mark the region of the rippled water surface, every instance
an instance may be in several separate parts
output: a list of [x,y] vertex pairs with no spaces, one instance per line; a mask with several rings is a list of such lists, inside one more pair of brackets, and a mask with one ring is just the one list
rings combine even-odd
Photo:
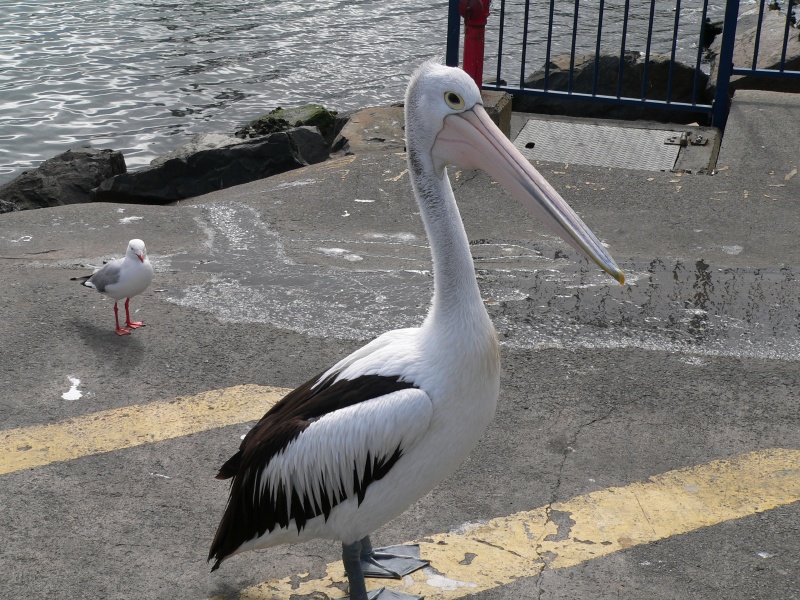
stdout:
[[[103,4],[93,0],[33,1],[0,3],[0,185],[43,160],[82,142],[123,151],[129,168],[140,166],[186,141],[190,135],[206,131],[232,131],[235,127],[278,106],[320,102],[337,111],[401,101],[409,73],[422,60],[445,55],[447,1],[315,0],[311,2],[280,0],[197,0],[190,2],[155,0],[121,0]],[[512,39],[504,44],[504,78],[518,77],[524,1],[508,0],[505,27]],[[544,54],[546,32],[541,31],[547,3],[532,3],[527,62],[534,71]],[[598,0],[581,2],[578,51],[593,50]],[[605,1],[604,49],[618,52],[622,0]],[[658,2],[654,50],[669,51],[672,36],[673,2]],[[557,3],[554,52],[566,52],[571,44],[572,3]],[[638,46],[642,39],[649,2],[632,2],[629,49]],[[494,73],[499,2],[495,0],[487,34],[487,73]],[[683,1],[681,15],[687,32],[699,21],[699,1]],[[691,62],[697,40],[687,34],[679,36],[678,55]]]

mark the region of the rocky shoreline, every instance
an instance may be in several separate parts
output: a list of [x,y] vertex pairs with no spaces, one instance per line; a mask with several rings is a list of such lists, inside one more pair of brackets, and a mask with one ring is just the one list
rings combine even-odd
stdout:
[[[153,160],[148,167],[128,172],[122,152],[85,146],[69,150],[44,162],[35,170],[25,172],[0,188],[0,213],[92,201],[149,204],[166,204],[285,172],[293,169],[327,160],[332,154],[350,152],[349,141],[342,131],[351,119],[365,131],[377,125],[369,125],[371,111],[383,109],[365,109],[352,115],[341,115],[314,104],[290,109],[276,109],[230,133],[201,134],[177,149]],[[712,74],[698,73],[693,65],[677,64],[671,71],[668,56],[651,55],[648,67],[648,98],[666,98],[667,81],[672,77],[671,101],[709,103],[713,97],[720,43],[718,36],[708,50]],[[516,96],[513,101],[513,111],[620,119],[680,122],[680,113],[633,107],[527,96]],[[764,12],[758,55],[758,68],[776,69],[782,55],[785,14],[776,9]],[[759,11],[755,9],[740,15],[734,58],[735,64],[750,65],[754,53]],[[624,55],[622,96],[639,97],[644,75],[642,53],[631,50]],[[800,93],[800,81],[738,76],[731,80],[731,91],[746,88]],[[595,55],[575,56],[571,90],[580,93],[591,93],[595,66]],[[602,55],[597,62],[601,94],[616,95],[619,61],[619,55]],[[549,66],[549,88],[555,90],[566,89],[572,61],[568,55],[553,57]],[[375,139],[387,149],[402,148],[402,110],[395,106],[397,126],[388,134],[375,134]],[[800,35],[790,35],[786,51],[786,70],[800,70]],[[542,87],[543,67],[526,78],[526,87]],[[700,81],[703,97],[693,98],[695,79]],[[717,24],[708,23],[707,32],[718,32]],[[696,119],[695,115],[687,113],[690,120]]]
[[231,134],[223,133],[198,134],[189,142],[172,151],[153,160],[148,167],[128,172],[122,152],[85,146],[69,150],[43,162],[37,169],[25,173],[0,188],[0,213],[84,202],[115,202],[145,204],[166,204],[285,172],[293,169],[327,160],[333,148],[342,147],[344,142],[335,138],[348,119],[317,105],[309,105],[293,109],[276,109],[243,126]]

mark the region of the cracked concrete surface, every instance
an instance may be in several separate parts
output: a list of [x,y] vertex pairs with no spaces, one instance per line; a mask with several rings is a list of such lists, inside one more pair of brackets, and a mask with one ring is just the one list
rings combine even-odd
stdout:
[[[765,112],[752,95],[742,114],[758,133],[779,140],[771,163],[770,148],[724,147],[719,159],[727,169],[712,177],[541,165],[542,171],[637,279],[627,287],[609,287],[573,261],[575,257],[482,175],[464,174],[455,184],[464,222],[476,253],[479,283],[502,337],[503,374],[497,415],[480,444],[454,476],[376,534],[377,544],[424,538],[471,523],[549,505],[557,536],[570,524],[551,507],[577,496],[649,479],[653,475],[763,448],[800,448],[797,275],[800,268],[798,176],[785,180],[797,158],[796,140],[780,129],[795,113],[772,107]],[[272,257],[269,230],[277,233],[289,258],[312,273],[336,273],[377,283],[369,299],[382,308],[370,314],[421,319],[427,305],[429,255],[409,192],[402,157],[391,153],[358,155],[169,207],[87,205],[3,215],[0,233],[2,412],[7,426],[24,426],[247,383],[293,387],[360,345],[356,338],[293,330],[271,318],[225,322],[218,310],[167,300],[195,289],[215,289],[211,271],[224,239],[210,240],[197,218],[208,207],[258,216],[265,264]],[[174,598],[233,597],[236,591],[267,579],[319,573],[341,553],[337,543],[322,541],[237,556],[212,576],[203,559],[227,493],[212,477],[244,430],[237,426],[5,475],[0,490],[4,547],[0,560],[0,597]],[[556,569],[472,596],[483,600],[742,598],[795,600],[800,597],[800,506],[794,504],[626,550],[566,569]],[[67,283],[87,260],[107,255],[132,237],[141,237],[164,267],[138,305],[147,327],[120,341],[109,328],[109,305]],[[251,276],[240,265],[229,278],[240,285],[269,287],[260,267]],[[78,376],[86,395],[78,402],[61,401],[68,375]],[[364,259],[354,263],[315,248],[341,248]],[[419,285],[387,285],[404,272]],[[345,302],[341,314],[358,314],[362,305]],[[777,132],[761,121],[777,114]],[[408,294],[392,305],[393,290]],[[125,225],[120,217],[143,216]]]

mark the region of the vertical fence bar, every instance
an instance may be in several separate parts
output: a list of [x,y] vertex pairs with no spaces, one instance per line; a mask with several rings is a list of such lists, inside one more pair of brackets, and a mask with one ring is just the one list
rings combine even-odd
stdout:
[[496,86],[501,84],[501,69],[502,61],[503,41],[504,31],[505,9],[505,0],[501,0],[500,14],[499,19],[499,37],[498,44],[497,65],[497,69],[495,82]]
[[692,102],[693,106],[697,104],[697,98],[699,87],[699,82],[701,70],[701,61],[705,39],[705,25],[707,16],[708,0],[703,0],[703,6],[700,31],[698,43],[698,50],[696,58],[694,82],[693,81]]
[[600,0],[598,16],[598,25],[596,43],[592,89],[592,95],[597,95],[597,88],[599,72],[599,64],[601,49],[601,41],[604,11],[604,0]]
[[757,61],[761,35],[763,19],[765,4],[767,0],[759,0],[760,5],[759,12],[758,21],[756,29],[756,34],[754,44],[754,50],[752,64],[752,68],[754,71],[757,67]]
[[520,73],[519,88],[523,90],[525,81],[526,56],[527,48],[527,41],[529,18],[530,0],[526,0],[525,5],[524,15],[523,32],[522,49]]
[[782,51],[780,65],[780,72],[783,73],[785,69],[787,48],[788,43],[790,23],[792,11],[793,0],[789,0],[787,6],[787,11],[784,32]]
[[572,36],[570,60],[570,69],[568,81],[568,86],[567,90],[568,94],[572,93],[574,74],[574,70],[575,54],[577,34],[579,10],[579,0],[575,0],[574,5],[574,14]]
[[618,69],[617,94],[617,98],[620,98],[622,93],[623,76],[627,31],[630,4],[629,0],[626,0],[624,10],[623,27],[622,31],[619,62]]
[[716,89],[712,113],[712,125],[724,130],[728,114],[730,79],[733,67],[733,52],[738,14],[739,0],[726,0],[726,5],[720,52],[718,59],[719,63],[716,85]]
[[553,24],[555,0],[551,0],[550,4],[548,24],[548,32],[545,63],[545,68],[544,89],[545,91],[549,89],[550,62],[552,46]]
[[674,68],[676,57],[676,50],[679,27],[680,17],[681,0],[676,0],[675,16],[673,34],[671,57],[668,73],[668,78],[666,100],[668,104],[671,100],[671,96],[674,72]]
[[655,0],[651,0],[649,17],[649,21],[645,55],[645,62],[643,72],[641,96],[641,100],[645,100],[647,95],[647,88],[649,71],[650,55],[652,39],[655,7]]
[[447,36],[446,57],[446,65],[453,67],[457,67],[459,63],[460,22],[461,18],[459,12],[459,0],[449,0]]

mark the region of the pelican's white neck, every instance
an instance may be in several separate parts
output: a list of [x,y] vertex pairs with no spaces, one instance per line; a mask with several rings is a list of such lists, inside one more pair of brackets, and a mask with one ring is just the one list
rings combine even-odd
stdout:
[[475,277],[474,266],[467,237],[446,171],[438,173],[429,154],[419,153],[409,147],[409,163],[411,178],[431,248],[434,278],[434,296],[426,324],[440,323],[447,326],[453,318],[463,322],[464,317],[489,322]]

